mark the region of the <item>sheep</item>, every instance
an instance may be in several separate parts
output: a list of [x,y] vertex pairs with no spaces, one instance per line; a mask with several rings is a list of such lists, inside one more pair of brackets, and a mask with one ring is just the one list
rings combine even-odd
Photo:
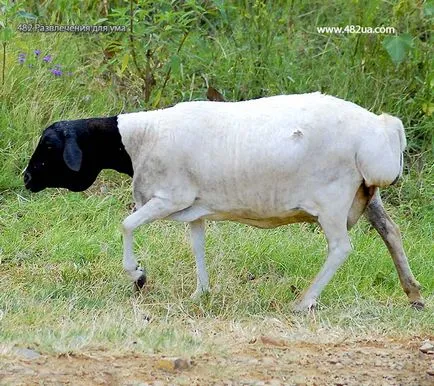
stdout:
[[136,210],[123,221],[123,267],[137,287],[141,288],[146,282],[145,270],[138,266],[133,249],[133,231],[141,225],[162,219],[189,223],[192,249],[196,259],[197,286],[192,296],[196,297],[209,290],[209,280],[205,262],[205,220],[228,220],[263,228],[271,228],[296,222],[317,222],[321,227],[328,242],[328,255],[322,268],[294,309],[298,312],[313,308],[323,289],[350,253],[351,247],[348,231],[363,213],[385,241],[395,264],[401,284],[413,307],[423,308],[420,286],[412,274],[403,248],[399,230],[387,214],[381,200],[379,188],[393,184],[402,173],[403,153],[406,143],[403,125],[399,119],[386,114],[376,115],[355,104],[318,93],[276,96],[241,102],[217,102],[197,101],[180,103],[172,107],[153,111],[123,114],[113,117],[56,122],[44,131],[24,175],[25,187],[34,192],[50,187],[63,187],[73,191],[83,191],[92,185],[101,169],[110,168],[133,177],[133,194]]

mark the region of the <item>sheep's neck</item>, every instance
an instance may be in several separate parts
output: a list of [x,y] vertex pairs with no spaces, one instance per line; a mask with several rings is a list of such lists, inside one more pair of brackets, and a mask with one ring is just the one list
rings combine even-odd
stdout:
[[128,155],[122,142],[117,123],[117,116],[114,117],[86,119],[86,126],[85,130],[87,135],[79,146],[88,148],[88,153],[91,157],[94,164],[98,169],[113,169],[121,173],[124,173],[133,176],[133,169],[130,156]]

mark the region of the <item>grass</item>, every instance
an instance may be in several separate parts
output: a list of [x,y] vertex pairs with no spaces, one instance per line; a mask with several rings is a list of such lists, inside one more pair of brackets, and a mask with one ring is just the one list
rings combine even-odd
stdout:
[[[206,15],[189,34],[179,54],[180,67],[175,67],[163,94],[156,100],[169,64],[183,34],[161,35],[152,44],[156,44],[153,73],[157,83],[148,103],[144,101],[141,82],[130,61],[123,74],[118,71],[129,37],[120,35],[18,34],[7,44],[6,77],[1,93],[0,116],[0,341],[10,347],[14,345],[37,347],[46,352],[69,352],[97,346],[146,351],[204,351],[214,335],[234,324],[266,330],[270,320],[278,320],[289,329],[305,328],[313,332],[340,328],[347,333],[373,333],[397,335],[432,334],[434,327],[433,169],[433,158],[429,150],[433,126],[432,117],[422,112],[422,104],[429,103],[431,73],[427,67],[425,42],[416,41],[407,61],[395,67],[381,47],[381,36],[329,36],[316,34],[316,25],[382,25],[391,23],[415,35],[419,19],[401,12],[398,5],[375,1],[367,9],[356,1],[354,7],[337,0],[329,6],[318,3],[315,14],[298,2],[282,2],[277,6],[238,2]],[[387,208],[400,227],[411,266],[422,287],[428,306],[422,313],[410,309],[385,246],[375,231],[362,221],[350,232],[354,251],[320,297],[321,309],[312,317],[291,314],[291,307],[298,293],[310,283],[326,256],[326,243],[318,226],[300,224],[265,231],[231,223],[209,223],[207,233],[207,260],[213,293],[196,303],[189,298],[195,287],[194,261],[183,224],[159,222],[142,228],[135,234],[138,259],[147,267],[150,284],[147,292],[136,296],[122,269],[120,223],[131,211],[130,179],[105,171],[92,188],[82,194],[52,189],[33,195],[23,189],[21,174],[37,142],[40,131],[55,120],[112,115],[191,99],[205,99],[204,76],[231,101],[266,95],[320,90],[352,100],[376,112],[387,111],[403,118],[409,141],[405,174],[400,184],[383,192]],[[100,17],[95,11],[73,16],[66,11],[63,22],[92,24]],[[44,23],[56,22],[59,10],[54,2],[46,1]],[[122,45],[109,62],[102,52],[116,41]],[[45,63],[33,55],[34,48],[53,56],[53,63]],[[49,71],[56,64],[61,64],[65,76],[56,77]],[[16,62],[19,52],[27,53],[25,65]],[[87,10],[91,0],[79,3]],[[22,20],[9,18],[14,25]],[[26,11],[36,12],[36,5]]]
[[338,327],[358,332],[371,331],[404,334],[432,334],[434,277],[431,223],[412,222],[392,208],[392,212],[400,224],[411,266],[424,288],[428,308],[421,313],[410,309],[385,246],[366,222],[360,222],[350,233],[355,250],[322,295],[316,324],[307,317],[292,315],[291,309],[296,293],[306,287],[320,268],[326,253],[324,237],[317,227],[302,224],[265,231],[230,223],[210,223],[207,232],[207,258],[213,292],[198,303],[189,298],[195,287],[194,261],[183,224],[160,222],[137,231],[137,253],[140,260],[147,268],[150,284],[145,294],[136,296],[122,268],[119,223],[128,214],[129,193],[126,182],[118,186],[114,186],[103,192],[80,193],[50,192],[33,195],[21,191],[3,195],[3,205],[9,209],[0,216],[2,249],[1,258],[0,300],[2,341],[9,344],[34,345],[45,351],[63,352],[101,345],[145,350],[201,350],[201,340],[194,338],[191,325],[204,321],[234,321],[246,323],[272,317],[286,321],[291,326],[311,325],[312,329]]

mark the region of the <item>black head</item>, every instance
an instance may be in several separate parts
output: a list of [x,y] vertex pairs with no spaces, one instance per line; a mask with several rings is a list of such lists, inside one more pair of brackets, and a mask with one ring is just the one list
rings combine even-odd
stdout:
[[102,169],[109,168],[131,175],[133,174],[131,160],[123,146],[117,125],[117,117],[110,117],[57,122],[45,129],[24,173],[24,181],[26,188],[33,192],[37,192],[49,187],[66,188],[72,191],[82,191],[90,187]]

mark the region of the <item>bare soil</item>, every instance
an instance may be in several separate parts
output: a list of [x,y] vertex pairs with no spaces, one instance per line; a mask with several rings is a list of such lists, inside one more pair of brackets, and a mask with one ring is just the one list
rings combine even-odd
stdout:
[[292,341],[262,335],[250,340],[231,342],[220,350],[204,353],[176,361],[161,354],[148,355],[134,352],[119,354],[104,350],[99,350],[83,353],[52,356],[44,355],[30,361],[16,355],[0,355],[0,385],[7,385],[266,385],[434,385],[434,355],[419,352],[422,341],[420,337],[401,339],[384,338],[376,339],[356,339],[322,343],[303,341]]

